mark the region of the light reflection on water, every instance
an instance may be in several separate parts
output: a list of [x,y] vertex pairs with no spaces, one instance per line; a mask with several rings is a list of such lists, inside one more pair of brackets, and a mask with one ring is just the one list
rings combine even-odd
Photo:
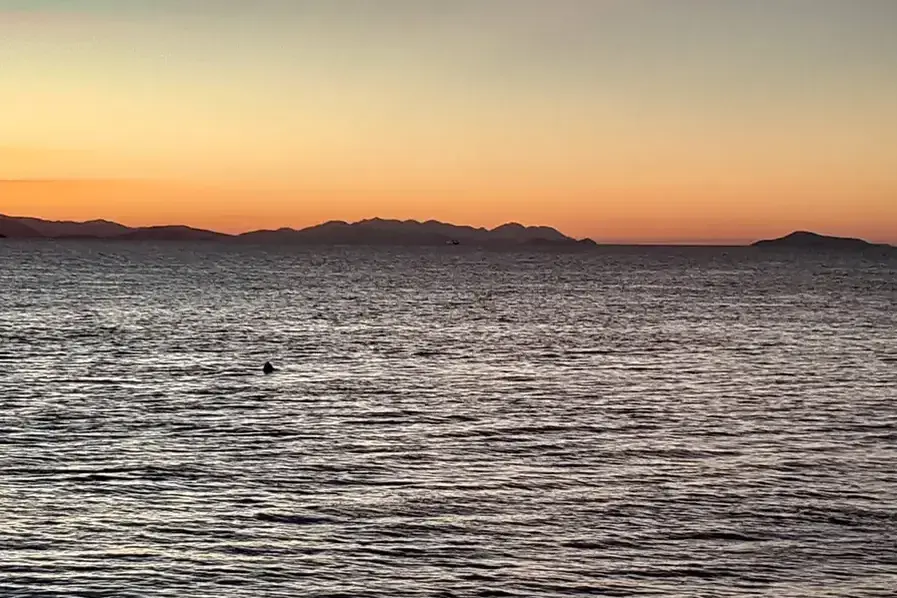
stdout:
[[[531,596],[655,594],[673,596],[886,596],[897,586],[897,263],[851,257],[786,256],[741,249],[604,249],[592,254],[497,253],[455,248],[416,250],[305,250],[190,244],[1,242],[0,255],[0,596]],[[281,370],[265,377],[259,369],[270,358]]]

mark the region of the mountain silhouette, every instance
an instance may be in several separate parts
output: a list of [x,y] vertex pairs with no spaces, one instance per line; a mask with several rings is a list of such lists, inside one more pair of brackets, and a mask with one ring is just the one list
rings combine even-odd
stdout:
[[343,221],[331,221],[301,229],[282,228],[275,230],[261,230],[235,235],[185,226],[130,227],[104,220],[95,220],[87,222],[51,221],[37,218],[0,216],[0,234],[10,238],[100,239],[166,241],[227,241],[249,243],[268,243],[306,245],[396,245],[413,246],[468,245],[487,247],[532,246],[555,248],[572,248],[591,247],[597,245],[590,239],[577,240],[547,226],[527,226],[517,223],[508,223],[492,229],[450,224],[433,220],[424,221],[373,218],[351,223]]
[[795,231],[783,237],[757,241],[751,245],[757,247],[789,249],[840,250],[894,249],[891,245],[871,243],[861,239],[845,237],[828,236],[806,231]]
[[[556,249],[581,249],[594,247],[598,244],[587,238],[578,240],[548,226],[526,226],[513,221],[491,229],[429,220],[425,221],[373,218],[350,222],[335,220],[301,229],[283,228],[272,230],[260,230],[234,235],[181,225],[138,227],[130,227],[106,220],[93,220],[85,222],[53,221],[30,217],[14,217],[0,214],[0,238],[100,239],[130,241],[214,241],[261,244],[311,245],[373,245],[418,246],[462,245],[478,247],[526,247]],[[751,247],[796,250],[897,250],[889,245],[872,243],[856,238],[828,236],[806,231],[795,231],[783,237],[757,241]]]
[[299,230],[284,228],[276,230],[250,232],[240,235],[241,240],[259,242],[275,242],[298,244],[388,245],[435,245],[460,244],[484,246],[529,244],[535,243],[563,246],[592,245],[590,240],[578,241],[561,233],[555,229],[547,227],[526,227],[515,223],[503,225],[492,230],[449,224],[432,220],[421,222],[414,220],[391,220],[375,218],[352,223],[333,221]]
[[132,229],[113,238],[121,240],[175,241],[204,241],[232,239],[231,235],[208,230],[178,225],[172,226],[155,226]]
[[41,236],[59,238],[74,238],[78,237],[97,238],[112,238],[130,232],[130,228],[123,225],[105,220],[93,220],[85,222],[61,221],[53,221],[27,217],[20,217],[14,219],[35,231]]
[[0,215],[0,236],[8,238],[36,238],[44,236],[40,232],[16,218]]

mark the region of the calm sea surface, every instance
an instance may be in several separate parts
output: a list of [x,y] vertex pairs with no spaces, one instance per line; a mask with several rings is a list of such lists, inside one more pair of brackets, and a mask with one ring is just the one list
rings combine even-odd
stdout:
[[[465,247],[426,249],[289,249],[197,244],[1,241],[0,246],[0,596],[264,597],[466,596],[894,596],[897,591],[897,262],[849,256],[787,255],[739,249],[604,249],[587,254],[479,252]],[[266,359],[281,369],[269,377],[260,372]]]

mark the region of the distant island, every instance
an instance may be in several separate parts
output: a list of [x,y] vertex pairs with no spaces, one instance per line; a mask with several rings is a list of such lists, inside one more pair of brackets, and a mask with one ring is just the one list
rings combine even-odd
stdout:
[[862,239],[822,235],[807,231],[797,231],[780,238],[758,241],[752,244],[753,247],[768,248],[825,250],[851,251],[877,249],[883,249],[887,250],[894,249],[891,245],[870,243]]
[[305,245],[392,245],[415,246],[464,245],[487,247],[589,248],[598,245],[590,239],[575,239],[547,226],[526,226],[516,223],[508,223],[492,229],[462,226],[435,221],[393,220],[374,218],[351,223],[343,221],[332,221],[301,229],[282,228],[275,230],[261,230],[235,235],[184,226],[129,227],[105,220],[94,220],[86,222],[54,221],[25,217],[0,216],[0,235],[8,238],[53,239],[98,239],[128,241],[219,241]]

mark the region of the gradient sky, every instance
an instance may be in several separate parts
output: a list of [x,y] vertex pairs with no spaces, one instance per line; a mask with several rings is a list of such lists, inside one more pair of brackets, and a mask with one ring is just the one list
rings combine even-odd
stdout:
[[58,218],[111,218],[130,224],[183,223],[231,231],[377,216],[442,220],[488,226],[511,220],[556,226],[565,232],[602,241],[671,242],[747,241],[803,228],[897,243],[897,0],[0,0],[0,213]]

